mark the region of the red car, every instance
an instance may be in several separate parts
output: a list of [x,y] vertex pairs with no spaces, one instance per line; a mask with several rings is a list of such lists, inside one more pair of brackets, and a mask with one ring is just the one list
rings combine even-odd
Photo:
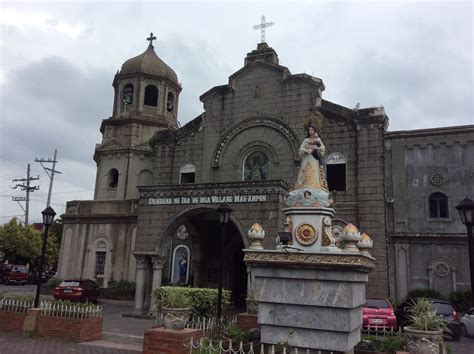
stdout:
[[6,267],[5,273],[4,275],[4,279],[7,284],[19,284],[24,285],[28,283],[29,276],[28,273],[27,267],[23,265],[12,265],[10,269],[10,267]]
[[386,299],[382,298],[371,297],[366,299],[366,302],[362,309],[363,323],[363,329],[372,328],[391,328],[395,330],[398,328],[397,319],[394,313],[393,307],[390,302]]
[[88,302],[97,303],[99,295],[99,289],[95,282],[91,280],[64,280],[59,286],[54,289],[53,298],[60,300],[67,300],[76,302]]

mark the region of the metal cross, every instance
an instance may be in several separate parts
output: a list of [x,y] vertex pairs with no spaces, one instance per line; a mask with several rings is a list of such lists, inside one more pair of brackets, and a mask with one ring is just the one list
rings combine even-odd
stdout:
[[260,29],[261,31],[261,43],[264,43],[265,41],[265,28],[268,27],[273,26],[274,22],[266,22],[266,19],[264,15],[262,15],[261,20],[261,24],[253,26],[253,29],[256,30]]
[[156,35],[155,37],[151,31],[149,38],[148,36],[147,41],[150,41],[150,45],[152,45],[153,40],[156,40],[157,39]]

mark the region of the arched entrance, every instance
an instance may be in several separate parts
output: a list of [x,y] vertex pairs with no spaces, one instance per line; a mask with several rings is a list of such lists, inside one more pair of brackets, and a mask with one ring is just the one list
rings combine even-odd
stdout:
[[[167,229],[160,247],[166,253],[163,278],[163,283],[183,285],[190,285],[196,287],[204,287],[217,288],[219,267],[221,229],[216,210],[209,208],[195,208],[180,215],[172,221]],[[245,303],[247,287],[247,273],[245,264],[243,260],[244,255],[242,250],[245,246],[240,232],[232,218],[226,227],[224,246],[223,288],[232,291],[232,301],[238,304]],[[183,274],[179,276],[178,271],[180,263]],[[186,283],[181,282],[185,279]]]

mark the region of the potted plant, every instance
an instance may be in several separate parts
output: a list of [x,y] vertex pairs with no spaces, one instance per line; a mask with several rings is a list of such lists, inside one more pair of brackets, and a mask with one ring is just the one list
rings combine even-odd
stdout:
[[165,288],[161,288],[156,293],[156,303],[157,307],[161,312],[163,316],[163,326],[167,329],[180,330],[184,328],[189,317],[192,311],[191,303],[191,299],[185,288],[171,287],[167,287]]
[[444,344],[443,332],[448,330],[446,322],[432,310],[432,304],[430,300],[422,297],[412,301],[411,313],[410,317],[411,323],[409,326],[404,327],[404,334],[407,340],[406,348],[410,353],[417,354],[446,354],[446,348]]

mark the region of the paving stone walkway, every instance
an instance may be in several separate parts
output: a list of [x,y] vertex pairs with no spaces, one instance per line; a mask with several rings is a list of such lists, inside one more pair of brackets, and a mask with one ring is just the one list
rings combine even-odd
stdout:
[[92,342],[82,343],[63,342],[37,338],[26,338],[16,334],[4,333],[0,333],[0,354],[67,354],[71,353],[78,354],[132,354],[141,353],[142,348],[140,346],[115,343],[101,340]]

